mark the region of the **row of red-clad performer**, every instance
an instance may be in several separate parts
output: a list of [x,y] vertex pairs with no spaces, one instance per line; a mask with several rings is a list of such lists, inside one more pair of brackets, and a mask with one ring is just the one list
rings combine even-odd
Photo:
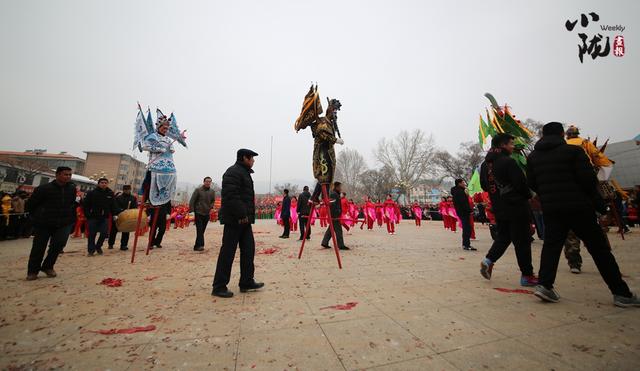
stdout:
[[[456,233],[457,225],[461,227],[461,223],[454,206],[452,196],[443,197],[442,201],[438,204],[439,211],[442,217],[444,228]],[[476,239],[475,231],[473,213],[469,217],[471,218],[470,222],[471,228],[471,239]],[[469,195],[468,200],[472,209],[474,208],[474,203],[471,197]]]

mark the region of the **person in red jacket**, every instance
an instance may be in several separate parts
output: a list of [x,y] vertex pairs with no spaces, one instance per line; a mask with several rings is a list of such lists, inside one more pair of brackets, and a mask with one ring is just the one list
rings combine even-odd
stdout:
[[383,205],[385,222],[386,222],[388,234],[395,235],[395,225],[397,221],[397,214],[396,216],[397,209],[397,205],[392,199],[392,197],[389,193]]

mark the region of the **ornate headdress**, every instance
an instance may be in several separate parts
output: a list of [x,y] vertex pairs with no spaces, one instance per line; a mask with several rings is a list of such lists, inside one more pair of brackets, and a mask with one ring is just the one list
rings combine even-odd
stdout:
[[157,109],[157,115],[156,128],[158,128],[163,125],[170,125],[172,120],[165,115],[164,115],[161,110]]

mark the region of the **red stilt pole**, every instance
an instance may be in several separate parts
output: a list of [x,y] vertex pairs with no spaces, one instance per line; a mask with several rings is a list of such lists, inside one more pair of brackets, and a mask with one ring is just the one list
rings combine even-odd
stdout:
[[154,206],[156,207],[152,207],[155,209],[153,218],[152,219],[152,225],[149,234],[148,244],[146,250],[145,255],[149,255],[149,253],[153,240],[155,236],[155,229],[157,222],[159,211],[159,206]]
[[[329,206],[330,202],[328,194],[328,184],[322,184],[321,186],[324,202],[328,209],[329,221],[329,227],[331,231],[334,250],[335,251],[339,269],[343,269],[342,268],[341,260],[339,252],[339,248],[337,245],[337,240],[333,224],[333,218],[331,215],[331,211]],[[340,202],[338,199],[336,202]]]
[[[307,220],[307,222],[305,231],[301,245],[299,252],[298,259],[302,259],[301,258],[306,240],[309,233],[311,216],[314,213],[315,209],[315,204],[312,203],[312,204],[309,216],[306,216]],[[305,218],[305,216],[301,216],[301,218]]]
[[142,216],[142,215],[144,208],[144,200],[143,200],[138,207],[139,209],[136,228],[134,236],[134,241],[132,251],[131,263],[134,263],[137,246],[138,239],[140,235],[140,227]]

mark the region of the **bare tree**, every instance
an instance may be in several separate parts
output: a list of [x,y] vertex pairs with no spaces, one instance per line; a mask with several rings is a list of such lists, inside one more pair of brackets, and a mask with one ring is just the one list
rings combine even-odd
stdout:
[[279,195],[283,193],[284,189],[288,189],[291,196],[295,195],[299,193],[299,186],[288,182],[282,185],[278,184],[275,185],[274,188],[276,194]]
[[525,149],[526,154],[530,153],[533,151],[535,144],[541,138],[542,134],[542,128],[544,125],[543,123],[534,119],[528,118],[522,124],[533,133],[533,134],[528,143],[526,144]]
[[368,170],[367,165],[362,155],[357,150],[345,148],[344,150],[340,151],[337,157],[335,179],[345,184],[349,194],[354,198],[359,198],[363,195],[362,190],[362,184],[361,177],[364,172]]
[[460,178],[468,180],[472,175],[475,169],[480,166],[484,159],[484,150],[477,142],[464,142],[460,144],[458,153],[455,156],[444,150],[436,152],[434,159],[441,177],[444,178],[451,178],[456,179]]
[[13,178],[12,182],[20,185],[25,184],[31,185],[35,176],[44,173],[51,173],[51,169],[48,168],[45,163],[33,158],[21,158],[9,156],[0,156],[0,160],[6,167],[4,175],[0,181],[0,186],[8,178]]
[[418,184],[420,180],[434,170],[432,162],[435,151],[434,142],[432,136],[428,136],[422,131],[417,129],[410,133],[406,131],[401,131],[394,139],[388,140],[384,138],[379,141],[377,147],[374,151],[374,155],[378,162],[385,168],[391,170],[391,174],[392,180],[396,187],[409,196],[412,188]]
[[395,184],[393,181],[393,170],[389,168],[383,167],[384,168],[367,170],[361,174],[361,189],[360,194],[363,196],[369,195],[373,200],[379,199],[384,200],[385,196],[391,191]]

